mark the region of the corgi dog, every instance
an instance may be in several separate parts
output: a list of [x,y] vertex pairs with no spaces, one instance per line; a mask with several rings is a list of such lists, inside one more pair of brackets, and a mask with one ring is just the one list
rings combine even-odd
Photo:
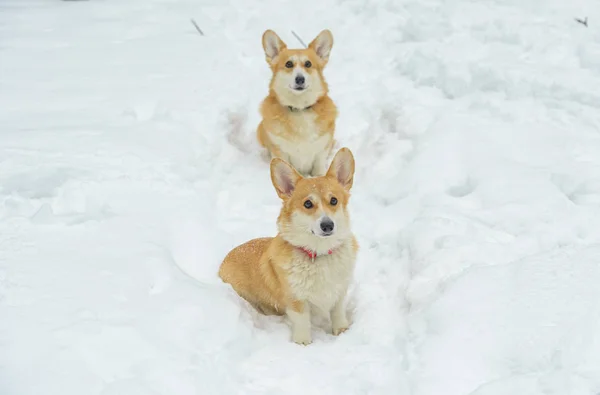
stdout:
[[323,176],[328,158],[334,143],[334,136],[337,108],[328,94],[328,86],[323,75],[323,71],[328,61],[333,42],[332,32],[324,29],[309,45],[307,49],[289,49],[276,33],[268,29],[263,35],[262,42],[267,62],[272,72],[268,95],[263,101],[260,107],[262,119],[257,129],[257,138],[260,145],[266,148],[272,158],[278,157],[290,164],[303,176]]
[[332,334],[337,336],[349,327],[345,306],[345,297],[354,272],[358,243],[351,230],[349,214],[347,207],[354,176],[354,159],[350,149],[342,148],[336,154],[326,174],[320,177],[304,178],[290,164],[279,158],[272,159],[270,165],[272,182],[278,195],[282,200],[282,207],[277,221],[278,233],[275,237],[256,238],[236,247],[227,254],[219,269],[219,277],[260,312],[266,315],[287,315],[291,323],[291,338],[295,343],[306,345],[311,343],[311,314],[318,311],[330,318]]

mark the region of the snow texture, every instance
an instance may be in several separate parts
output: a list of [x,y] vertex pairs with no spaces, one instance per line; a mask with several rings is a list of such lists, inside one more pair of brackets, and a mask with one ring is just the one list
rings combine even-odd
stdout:
[[[152,0],[90,1],[0,0],[0,394],[4,395],[320,394],[503,395],[595,395],[600,393],[600,54],[600,2],[591,0],[408,0],[398,1]],[[355,279],[347,301],[352,327],[338,338],[313,328],[314,343],[306,348],[292,344],[287,320],[260,315],[217,278],[218,265],[229,249],[250,238],[273,235],[280,205],[254,134],[270,75],[259,40],[267,28],[274,29],[291,47],[300,47],[291,30],[307,42],[328,27],[336,39],[325,75],[340,111],[336,140],[354,151],[357,167],[351,206],[354,231],[361,245]],[[189,20],[194,18],[205,34],[199,34]],[[588,17],[588,27],[573,20]]]

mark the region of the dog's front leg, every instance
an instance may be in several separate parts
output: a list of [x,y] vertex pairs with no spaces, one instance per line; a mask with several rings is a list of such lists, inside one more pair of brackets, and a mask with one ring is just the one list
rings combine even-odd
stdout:
[[325,175],[326,171],[327,159],[328,155],[327,152],[316,154],[310,174],[313,177],[317,177]]
[[304,301],[294,300],[287,309],[286,313],[292,324],[292,340],[298,344],[308,345],[312,342],[311,335],[310,307],[308,303]]
[[282,151],[276,146],[272,146],[269,151],[270,155],[270,160],[271,160],[275,158],[279,158],[289,163],[290,163],[290,157]]
[[340,295],[340,296],[331,311],[330,315],[332,326],[332,333],[336,336],[342,333],[348,329],[349,323],[346,314],[344,301],[345,297],[345,292]]

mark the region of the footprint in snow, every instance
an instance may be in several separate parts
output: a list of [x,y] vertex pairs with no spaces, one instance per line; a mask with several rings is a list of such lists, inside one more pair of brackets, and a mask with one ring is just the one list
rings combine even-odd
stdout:
[[465,197],[471,194],[475,189],[477,185],[475,181],[469,178],[467,178],[463,183],[449,187],[447,190],[447,194],[451,196],[456,198],[460,198]]

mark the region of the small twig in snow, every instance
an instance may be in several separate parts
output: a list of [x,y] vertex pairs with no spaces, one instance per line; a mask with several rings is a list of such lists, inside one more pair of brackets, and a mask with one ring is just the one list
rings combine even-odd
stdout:
[[204,36],[204,34],[200,28],[194,20],[195,19],[191,19],[192,24],[194,25],[196,29],[200,34],[200,35]]
[[305,47],[307,47],[306,45],[298,35],[293,31],[292,32],[292,33],[301,44]]
[[587,17],[583,20],[576,18],[575,17],[575,21],[576,21],[581,24],[587,27],[588,27],[588,19]]

